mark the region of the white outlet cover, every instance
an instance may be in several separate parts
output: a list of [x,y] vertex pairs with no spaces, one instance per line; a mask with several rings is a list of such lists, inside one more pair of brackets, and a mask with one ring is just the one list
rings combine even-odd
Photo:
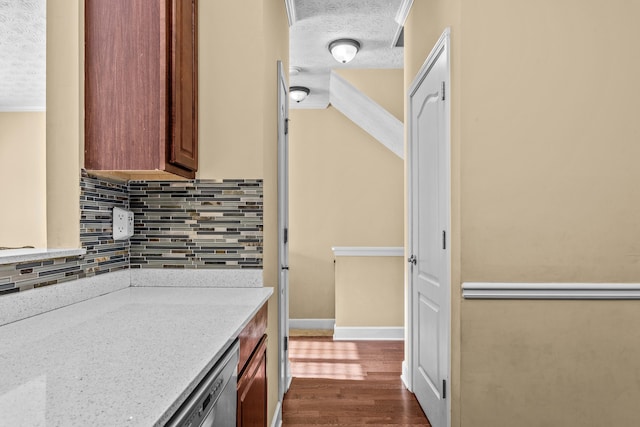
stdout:
[[113,240],[123,240],[128,238],[133,235],[133,212],[128,211],[120,208],[114,207],[113,210]]
[[134,235],[134,213],[130,211],[127,211],[127,236],[128,238]]

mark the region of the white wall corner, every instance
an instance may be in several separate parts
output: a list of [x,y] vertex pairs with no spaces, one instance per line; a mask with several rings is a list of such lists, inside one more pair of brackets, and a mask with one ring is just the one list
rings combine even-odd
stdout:
[[338,327],[337,325],[334,329],[334,340],[339,341],[373,340],[388,341],[393,341],[404,340],[404,327]]
[[330,102],[335,108],[385,146],[400,158],[404,160],[404,124],[385,109],[341,77],[333,70],[330,77]]
[[295,5],[295,1],[293,0],[284,0],[285,2],[288,20],[288,23],[290,27],[294,25],[296,21],[297,17],[296,16]]

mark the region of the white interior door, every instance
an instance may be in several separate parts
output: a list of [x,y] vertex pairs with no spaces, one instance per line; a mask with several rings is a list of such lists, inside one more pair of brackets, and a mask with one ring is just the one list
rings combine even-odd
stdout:
[[410,190],[410,268],[412,351],[412,389],[433,427],[445,427],[449,425],[448,387],[450,359],[450,278],[449,234],[450,196],[449,175],[450,171],[449,136],[449,112],[447,88],[449,84],[449,34],[445,32],[425,63],[409,92],[409,149],[408,153]]
[[279,249],[278,256],[280,268],[278,286],[279,298],[278,302],[279,332],[279,399],[281,403],[284,395],[288,389],[291,379],[290,367],[288,354],[289,308],[289,259],[288,240],[289,216],[288,211],[289,207],[288,152],[288,86],[286,81],[282,62],[278,61],[278,211]]

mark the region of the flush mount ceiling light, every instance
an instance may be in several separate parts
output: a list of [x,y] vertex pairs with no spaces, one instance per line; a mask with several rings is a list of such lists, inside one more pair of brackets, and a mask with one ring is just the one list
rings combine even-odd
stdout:
[[298,103],[302,101],[308,96],[310,92],[309,88],[300,86],[292,86],[289,90],[289,94],[291,99]]
[[351,39],[338,39],[330,43],[328,48],[334,58],[339,62],[344,64],[349,62],[354,59],[359,50],[361,46],[359,42],[355,40]]

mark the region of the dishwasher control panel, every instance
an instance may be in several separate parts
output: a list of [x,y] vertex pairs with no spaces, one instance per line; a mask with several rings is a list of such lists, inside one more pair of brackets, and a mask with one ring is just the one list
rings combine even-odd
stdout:
[[237,389],[237,370],[239,347],[237,340],[204,378],[172,418],[165,426],[170,427],[235,427],[236,423]]

